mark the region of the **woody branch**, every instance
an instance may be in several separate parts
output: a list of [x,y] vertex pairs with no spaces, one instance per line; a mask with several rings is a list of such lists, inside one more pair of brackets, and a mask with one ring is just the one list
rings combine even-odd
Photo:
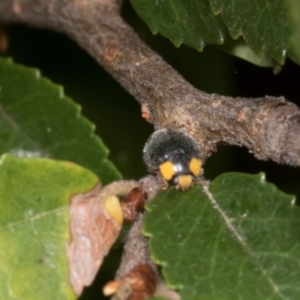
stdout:
[[191,134],[203,147],[205,156],[209,156],[216,148],[219,143],[224,143],[247,147],[258,158],[264,160],[270,159],[280,163],[296,166],[300,166],[300,111],[295,105],[282,98],[270,97],[250,99],[225,97],[214,94],[208,94],[195,88],[190,84],[158,55],[148,47],[124,21],[120,16],[120,10],[121,0],[0,0],[0,23],[22,23],[32,26],[50,29],[64,33],[73,39],[93,57],[101,65],[140,103],[143,115],[148,121],[154,124],[155,128],[180,128]]

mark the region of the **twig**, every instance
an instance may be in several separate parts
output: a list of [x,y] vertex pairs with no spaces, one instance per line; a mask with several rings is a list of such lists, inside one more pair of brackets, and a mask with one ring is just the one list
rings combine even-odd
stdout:
[[164,127],[169,128],[180,128],[193,135],[203,148],[204,156],[209,156],[216,148],[219,143],[224,143],[246,147],[258,158],[264,160],[271,159],[279,163],[296,166],[300,166],[300,112],[297,107],[283,98],[269,97],[252,99],[224,97],[214,94],[210,95],[196,89],[187,82],[157,54],[151,50],[121,18],[119,13],[120,7],[120,1],[116,0],[0,0],[0,23],[23,23],[33,26],[63,32],[73,39],[96,59],[141,105],[143,115],[149,122],[153,123],[156,129]]

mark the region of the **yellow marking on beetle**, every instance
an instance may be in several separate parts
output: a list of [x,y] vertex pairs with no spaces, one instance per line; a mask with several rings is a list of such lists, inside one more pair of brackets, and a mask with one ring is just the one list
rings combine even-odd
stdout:
[[190,175],[182,175],[178,177],[178,185],[181,189],[185,189],[189,188],[192,184],[192,176]]
[[167,162],[162,163],[159,167],[160,172],[164,179],[169,180],[171,180],[175,174],[175,168],[173,163],[169,161],[165,161]]
[[193,175],[197,177],[198,176],[201,174],[201,170],[202,164],[200,160],[195,158],[192,158],[189,163],[189,169],[193,174]]

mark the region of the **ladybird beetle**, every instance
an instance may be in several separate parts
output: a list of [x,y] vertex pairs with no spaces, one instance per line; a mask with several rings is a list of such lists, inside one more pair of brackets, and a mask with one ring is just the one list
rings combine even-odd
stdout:
[[150,173],[157,173],[166,185],[168,181],[172,181],[176,186],[176,188],[186,189],[192,186],[196,178],[202,175],[203,172],[202,167],[201,151],[195,140],[191,136],[179,131],[167,129],[161,129],[153,133],[147,141],[143,150],[143,159]]

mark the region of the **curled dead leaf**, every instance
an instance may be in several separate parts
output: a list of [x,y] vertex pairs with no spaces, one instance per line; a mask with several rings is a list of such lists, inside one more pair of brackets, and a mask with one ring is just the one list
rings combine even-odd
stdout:
[[[67,256],[69,264],[69,277],[70,283],[74,291],[78,296],[82,293],[84,286],[89,286],[93,281],[102,263],[103,259],[108,253],[118,236],[121,229],[120,220],[124,217],[120,216],[121,208],[119,202],[114,199],[103,198],[100,194],[100,184],[95,189],[85,194],[79,194],[72,197],[70,208],[70,219],[71,241],[67,246]],[[115,204],[117,209],[112,208]]]
[[[150,184],[156,180],[152,178],[142,180],[140,186],[138,182],[121,180],[110,184],[101,189],[100,184],[88,193],[75,195],[71,200],[70,209],[70,223],[71,241],[67,246],[67,256],[69,264],[69,277],[70,283],[77,296],[81,295],[84,287],[90,285],[93,281],[102,263],[104,258],[108,253],[120,233],[123,222],[130,222],[134,221],[143,209],[149,190],[150,194],[156,192],[158,188],[153,189]],[[126,195],[121,203],[116,196]]]
[[122,199],[121,204],[122,209],[124,217],[124,222],[127,223],[131,222],[135,220],[139,212],[143,211],[145,203],[147,196],[145,192],[142,188],[138,187],[132,190]]
[[143,300],[154,295],[156,287],[156,275],[153,269],[149,265],[145,264],[140,264],[135,266],[131,271],[122,278],[118,280],[108,282],[103,289],[103,294],[106,296],[113,295],[112,300]]

